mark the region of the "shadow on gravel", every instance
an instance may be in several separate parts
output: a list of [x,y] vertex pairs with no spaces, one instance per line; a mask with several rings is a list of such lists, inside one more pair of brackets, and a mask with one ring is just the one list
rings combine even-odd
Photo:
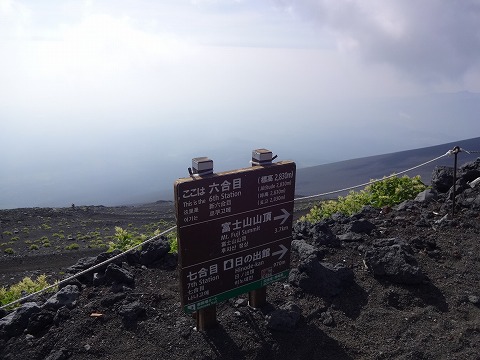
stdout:
[[294,333],[280,332],[271,332],[276,341],[277,347],[275,356],[264,357],[261,359],[274,359],[291,360],[295,359],[336,360],[353,360],[353,358],[347,354],[341,345],[322,331],[313,325],[301,325]]
[[241,351],[230,336],[220,324],[212,329],[208,330],[208,332],[202,332],[204,339],[208,343],[212,350],[219,359],[243,359],[243,355]]
[[[431,306],[435,307],[440,312],[449,312],[449,307],[445,297],[441,291],[434,285],[430,282],[426,282],[420,285],[411,285],[393,284],[390,282],[383,280],[378,280],[384,287],[390,289],[386,293],[386,300],[388,304],[398,309],[402,310],[412,306],[418,306],[422,307]],[[409,296],[405,296],[406,293]]]
[[248,355],[248,358],[262,360],[302,360],[306,359],[325,360],[353,360],[353,358],[346,353],[341,345],[314,325],[306,324],[303,320],[294,331],[290,332],[275,331],[271,330],[268,339],[257,325],[255,318],[246,316],[245,318],[252,327],[252,333],[247,336],[242,342],[247,348],[240,349],[230,336],[221,325],[202,334],[204,338],[216,356],[220,359],[238,360],[243,359]]
[[418,286],[412,287],[405,286],[404,288],[410,292],[414,296],[422,300],[425,305],[435,306],[434,307],[441,312],[448,312],[449,310],[448,304],[442,292],[435,286],[430,282]]
[[348,288],[343,289],[342,293],[335,297],[330,303],[336,306],[339,310],[343,311],[346,316],[354,321],[359,316],[364,306],[368,305],[368,295],[366,291],[360,286],[356,283],[352,283]]

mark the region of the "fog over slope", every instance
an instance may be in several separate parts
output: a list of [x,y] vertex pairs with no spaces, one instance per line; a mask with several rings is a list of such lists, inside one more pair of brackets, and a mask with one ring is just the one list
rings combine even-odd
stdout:
[[[148,163],[142,171],[137,168],[123,168],[124,174],[112,179],[107,172],[98,175],[93,183],[84,183],[75,178],[75,170],[61,182],[59,178],[49,186],[33,181],[29,184],[9,185],[12,192],[4,191],[0,194],[0,208],[36,207],[64,207],[74,203],[78,205],[103,205],[107,206],[146,203],[161,200],[173,200],[173,182],[178,178],[188,176],[187,168],[191,165],[191,159],[185,159],[185,163],[163,168],[151,168]],[[438,145],[379,155],[358,158],[308,167],[297,166],[302,162],[292,158],[297,164],[296,195],[301,196],[312,195],[336,190],[361,184],[373,179],[400,172],[440,156],[457,145],[466,150],[480,150],[480,137]],[[429,184],[432,170],[437,165],[453,166],[454,156],[447,156],[407,173],[408,176],[421,175],[424,183]],[[480,155],[461,152],[458,156],[458,165],[475,159]],[[248,162],[251,152],[250,148],[243,148],[244,161],[238,164],[238,168],[250,166]],[[234,169],[228,166],[228,159],[223,162],[214,162],[216,172]],[[278,160],[288,160],[279,156]],[[236,149],[239,154],[241,149]],[[197,153],[193,157],[201,155]]]

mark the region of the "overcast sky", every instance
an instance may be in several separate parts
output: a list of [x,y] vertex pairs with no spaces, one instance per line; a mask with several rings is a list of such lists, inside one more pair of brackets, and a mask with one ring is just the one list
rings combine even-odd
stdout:
[[[292,159],[305,166],[432,145],[479,136],[480,122],[453,113],[455,120],[431,115],[448,113],[447,108],[415,113],[400,101],[439,93],[480,92],[480,0],[413,0],[157,0],[94,0],[0,0],[0,207],[58,204],[70,192],[74,201],[109,203],[97,193],[107,193],[113,188],[132,195],[172,186],[174,179],[184,176],[193,156],[210,156],[214,161],[217,172],[247,166],[253,148],[267,147],[284,159]],[[148,185],[138,179],[158,179]]]

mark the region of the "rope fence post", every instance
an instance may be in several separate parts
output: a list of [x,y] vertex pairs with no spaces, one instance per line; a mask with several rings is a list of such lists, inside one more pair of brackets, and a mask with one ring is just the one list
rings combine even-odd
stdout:
[[455,214],[456,196],[456,189],[457,173],[457,169],[458,153],[460,152],[460,148],[459,146],[455,146],[452,151],[454,155],[454,166],[453,183],[452,202],[452,220]]

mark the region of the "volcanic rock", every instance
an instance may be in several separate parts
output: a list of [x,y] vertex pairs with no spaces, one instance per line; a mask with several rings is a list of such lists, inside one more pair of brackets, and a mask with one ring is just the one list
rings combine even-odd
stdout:
[[80,291],[78,286],[72,285],[67,285],[56,293],[56,294],[49,298],[43,306],[47,309],[57,310],[62,307],[65,306],[70,309],[76,306],[77,299],[80,295]]
[[403,240],[393,238],[391,239],[382,239],[374,240],[372,245],[365,253],[365,263],[370,272],[377,277],[382,277],[396,283],[409,284],[417,284],[422,282],[425,278],[417,262],[409,245]]

